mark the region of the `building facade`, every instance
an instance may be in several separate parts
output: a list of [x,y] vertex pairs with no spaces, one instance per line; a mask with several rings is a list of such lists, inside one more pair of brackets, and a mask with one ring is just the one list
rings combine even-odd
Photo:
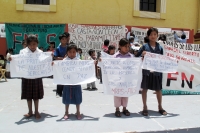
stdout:
[[[200,29],[200,0],[100,0],[37,0],[0,0],[0,23],[51,23],[58,24],[62,23],[66,24],[70,23],[85,24],[117,25],[136,26],[159,27],[165,27],[181,29],[186,29],[190,30],[194,32],[193,34],[197,33],[198,29]],[[194,43],[199,43],[197,37],[195,42],[193,37],[192,39]],[[1,37],[0,43],[6,43]]]

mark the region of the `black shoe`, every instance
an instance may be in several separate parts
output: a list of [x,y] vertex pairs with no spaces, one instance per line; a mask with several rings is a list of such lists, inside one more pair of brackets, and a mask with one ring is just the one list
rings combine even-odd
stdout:
[[139,94],[142,94],[142,91],[140,89]]
[[82,90],[91,90],[91,88],[89,87],[86,88]]
[[93,88],[89,91],[97,91],[98,89],[97,88]]

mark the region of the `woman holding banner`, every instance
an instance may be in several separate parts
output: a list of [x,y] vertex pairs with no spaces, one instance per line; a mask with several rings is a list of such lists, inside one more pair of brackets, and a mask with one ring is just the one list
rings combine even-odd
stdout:
[[[32,105],[32,100],[34,101],[35,109],[35,117],[36,119],[40,119],[41,117],[38,110],[39,103],[39,99],[42,99],[44,94],[42,78],[29,78],[23,77],[22,80],[22,88],[21,99],[25,99],[27,100],[29,112],[27,114],[23,115],[28,118],[32,116],[33,116]],[[34,35],[29,35],[27,39],[27,47],[20,51],[20,54],[32,53],[34,54],[41,53],[42,51],[38,49],[38,38]],[[9,58],[10,62],[12,60],[11,57]]]
[[[153,90],[157,91],[156,92],[158,104],[158,109],[160,114],[165,115],[167,115],[167,113],[162,107],[162,91],[161,93],[162,87],[162,73],[150,71],[148,70],[144,70],[144,68],[142,72],[143,76],[141,85],[142,91],[143,109],[142,113],[144,116],[148,116],[147,103],[146,105],[147,99],[147,93],[148,89]],[[163,49],[160,45],[160,44],[156,42],[158,37],[158,30],[155,28],[151,28],[147,31],[148,39],[149,37],[149,42],[141,47],[136,56],[138,57],[141,56],[145,56],[146,52],[149,52],[159,54],[163,54]]]

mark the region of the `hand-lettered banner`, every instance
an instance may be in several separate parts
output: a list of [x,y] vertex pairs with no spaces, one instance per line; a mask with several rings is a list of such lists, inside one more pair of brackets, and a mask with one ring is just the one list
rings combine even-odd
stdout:
[[90,60],[64,60],[60,61],[55,61],[53,67],[54,78],[54,82],[55,84],[68,85],[77,85],[89,83],[96,81],[95,70],[95,68],[94,61]]
[[101,52],[101,58],[112,58],[113,56],[106,53],[102,51]]
[[125,26],[102,26],[84,25],[72,24],[68,24],[68,31],[70,34],[71,41],[73,41],[77,46],[83,50],[83,54],[85,58],[87,58],[89,49],[93,49],[97,51],[101,51],[102,49],[103,43],[106,39],[110,40],[110,45],[115,45],[117,48],[120,39],[125,37]]
[[140,44],[144,44],[144,37],[148,36],[147,35],[147,29],[138,28],[134,27],[133,27],[132,26],[131,31],[135,36],[134,42],[135,40],[135,42],[139,42]]
[[198,44],[187,44],[172,42],[159,42],[163,48],[164,50],[164,54],[167,56],[175,58],[179,61],[178,64],[178,71],[174,74],[169,73],[167,74],[163,74],[163,89],[166,90],[172,90],[188,92],[200,92],[200,79],[199,81],[200,73],[200,45]]
[[22,40],[24,40],[26,39],[28,35],[33,34],[37,36],[39,41],[39,46],[37,47],[42,47],[46,50],[48,48],[49,44],[49,42],[55,42],[56,46],[57,45],[60,43],[59,39],[59,35],[63,33],[65,29],[65,24],[15,24],[7,23],[6,26],[6,34],[7,48],[13,48],[15,54],[18,54],[19,52],[22,48]]
[[103,58],[102,61],[102,67],[101,65],[102,72],[104,92],[104,94],[112,95],[120,97],[128,97],[133,95],[134,94],[138,94],[141,85],[142,75],[141,66],[142,62],[141,58]]
[[45,77],[53,75],[52,65],[52,53],[50,52],[45,52],[41,53],[29,53],[14,55],[11,56],[12,59],[10,63],[11,77],[15,77],[30,78],[30,79],[37,78]]
[[176,73],[178,68],[178,64],[176,59],[174,58],[163,55],[151,53],[149,52],[147,52],[145,56],[143,61],[142,68],[148,70],[157,72],[166,73]]

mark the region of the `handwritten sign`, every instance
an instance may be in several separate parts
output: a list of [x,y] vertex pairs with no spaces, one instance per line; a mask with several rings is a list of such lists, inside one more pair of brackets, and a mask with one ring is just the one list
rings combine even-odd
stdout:
[[141,58],[106,58],[102,59],[102,68],[101,66],[102,72],[104,92],[105,94],[117,96],[122,97],[128,97],[133,95],[134,94],[138,94],[140,87],[142,78],[142,74],[141,67],[142,62]]
[[176,59],[171,57],[165,56],[166,55],[155,54],[147,52],[144,58],[142,66],[143,69],[147,69],[147,70],[159,72],[164,73],[176,73],[178,68],[178,64]]
[[148,36],[147,35],[147,29],[138,28],[134,27],[133,27],[132,26],[131,31],[135,36],[135,40],[133,41],[138,42],[140,43],[138,44],[144,44],[144,37]]
[[93,49],[97,51],[101,51],[102,49],[103,44],[106,39],[110,40],[110,45],[115,45],[117,48],[120,39],[125,37],[125,26],[100,26],[84,25],[72,24],[68,24],[68,32],[69,32],[71,36],[70,37],[71,41],[73,41],[78,47],[82,49],[83,53],[83,55],[86,59],[89,55],[87,54],[89,50],[89,49]]
[[16,77],[31,78],[29,79],[36,78],[45,77],[53,75],[53,72],[51,64],[52,64],[52,57],[51,52],[44,52],[42,53],[26,53],[22,54],[14,55],[11,56],[12,60],[10,63],[11,77]]
[[[172,30],[173,33],[175,31],[180,38],[183,33],[182,31],[178,30]],[[184,32],[186,35],[186,39],[189,39],[190,33],[190,31],[184,31]]]
[[163,74],[163,89],[168,90],[172,90],[190,92],[200,92],[200,79],[199,81],[200,73],[200,45],[198,44],[188,44],[172,42],[168,42],[162,43],[164,42],[159,42],[162,47],[163,47],[164,53],[167,56],[176,58],[179,62],[179,65],[176,73],[172,74],[172,73]]
[[102,51],[101,52],[101,58],[112,58],[113,56],[106,53]]
[[54,79],[53,79],[55,84],[68,85],[77,85],[89,83],[96,81],[95,70],[95,68],[94,61],[86,60],[64,60],[60,61],[55,61],[53,67]]

